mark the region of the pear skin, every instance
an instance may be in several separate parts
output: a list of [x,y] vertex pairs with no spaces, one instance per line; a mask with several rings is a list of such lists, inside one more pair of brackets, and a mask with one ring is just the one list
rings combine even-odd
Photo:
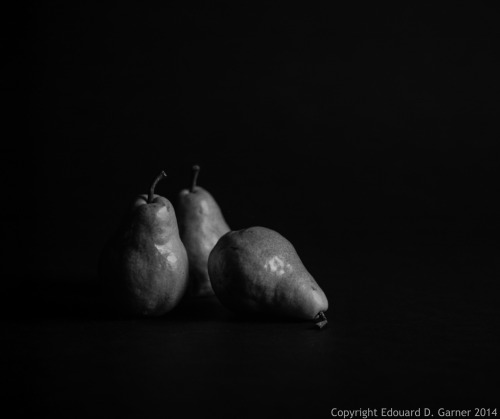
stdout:
[[130,212],[124,220],[118,230],[105,247],[100,260],[100,272],[107,298],[126,313],[143,316],[157,316],[167,313],[179,303],[187,288],[188,282],[188,261],[186,251],[179,236],[177,221],[173,206],[167,199],[154,193],[155,184],[166,175],[162,172],[155,180],[148,195],[139,195],[133,204]]
[[203,188],[196,185],[199,170],[199,166],[194,166],[192,183],[190,189],[184,189],[180,191],[176,207],[179,221],[180,236],[188,254],[190,283],[188,292],[190,296],[197,297],[208,296],[214,294],[210,281],[208,271],[208,261],[209,255],[221,236],[230,231],[219,206],[211,194]]
[[210,254],[208,264],[209,273],[212,286],[221,303],[232,310],[251,313],[268,313],[299,319],[319,320],[318,327],[322,327],[327,323],[324,313],[328,308],[327,297],[303,264],[292,244],[277,232],[264,227],[252,227],[245,229],[226,233],[218,242]]

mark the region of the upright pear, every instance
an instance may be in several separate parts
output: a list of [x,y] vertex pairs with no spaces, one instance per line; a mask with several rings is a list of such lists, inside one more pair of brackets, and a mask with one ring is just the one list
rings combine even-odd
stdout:
[[276,231],[263,227],[252,227],[245,229],[229,232],[222,236],[210,254],[208,264],[208,269],[212,286],[222,304],[233,310],[251,313],[268,313],[300,319],[317,320],[320,328],[327,324],[324,313],[328,308],[328,301],[325,294],[303,264],[292,244]]
[[178,304],[187,289],[188,281],[188,262],[186,250],[179,236],[177,221],[173,206],[167,199],[154,193],[155,185],[166,176],[163,171],[154,181],[150,188],[149,195],[138,195],[129,212],[116,233],[106,245],[100,259],[100,273],[109,302],[115,304],[129,314],[147,316],[157,316],[169,312]]
[[180,191],[178,198],[177,212],[179,217],[180,236],[188,254],[189,265],[190,287],[188,293],[192,296],[204,296],[213,295],[213,291],[208,274],[208,259],[211,251],[221,236],[230,230],[216,201],[208,191],[196,184],[200,168],[196,164],[193,168],[191,187]]

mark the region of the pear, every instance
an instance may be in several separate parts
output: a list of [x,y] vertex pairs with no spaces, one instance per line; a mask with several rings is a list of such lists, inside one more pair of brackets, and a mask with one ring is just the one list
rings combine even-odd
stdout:
[[129,212],[116,233],[106,245],[100,259],[100,272],[107,298],[129,314],[145,316],[157,316],[167,313],[177,305],[185,293],[188,283],[188,260],[185,248],[179,236],[177,221],[173,206],[166,198],[154,194],[155,185],[166,176],[164,171],[155,178],[148,195],[138,195]]
[[250,313],[267,313],[294,318],[317,320],[317,326],[322,329],[327,323],[324,313],[328,308],[328,301],[325,294],[303,264],[292,244],[280,234],[270,229],[258,226],[227,233],[221,237],[209,256],[208,267],[211,283],[216,295],[223,305],[232,310]]
[[210,296],[214,294],[208,274],[208,259],[211,251],[221,236],[230,231],[219,206],[211,194],[207,190],[196,185],[200,167],[196,165],[192,168],[192,180],[190,188],[181,190],[178,197],[177,208],[179,223],[180,236],[188,254],[190,283],[188,294],[194,297]]

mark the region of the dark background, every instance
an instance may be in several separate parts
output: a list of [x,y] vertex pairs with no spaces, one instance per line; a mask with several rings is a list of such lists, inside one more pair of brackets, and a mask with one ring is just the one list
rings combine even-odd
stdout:
[[[499,91],[498,16],[497,11],[480,4],[449,8],[319,5],[257,7],[251,3],[214,2],[197,5],[152,7],[126,1],[108,7],[96,2],[65,3],[26,6],[14,19],[6,18],[4,97],[13,115],[7,112],[3,170],[8,200],[3,230],[10,248],[3,266],[5,282],[4,303],[9,353],[2,370],[12,379],[10,399],[19,411],[91,415],[155,413],[163,417],[171,410],[242,417],[269,414],[327,417],[332,407],[414,406],[474,404],[492,408],[499,386],[495,366],[498,349],[498,185]],[[188,185],[191,164],[202,166],[199,183],[214,194],[233,230],[259,224],[279,231],[295,245],[303,261],[330,298],[330,328],[317,334],[307,323],[241,321],[213,301],[191,302],[163,320],[127,320],[104,316],[95,297],[97,255],[136,194],[146,192],[152,179],[164,168],[169,177],[156,190],[175,203],[177,192]]]

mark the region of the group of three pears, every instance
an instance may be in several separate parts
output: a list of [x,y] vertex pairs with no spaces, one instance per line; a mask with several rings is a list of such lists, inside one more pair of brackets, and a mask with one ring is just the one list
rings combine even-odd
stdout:
[[107,243],[101,255],[99,269],[107,299],[126,313],[145,316],[156,316],[164,314],[175,308],[184,296],[197,297],[215,294],[224,306],[238,312],[284,316],[292,318],[316,320],[319,328],[327,323],[324,313],[328,308],[328,302],[324,293],[304,266],[292,244],[276,231],[262,227],[252,227],[236,231],[231,231],[223,216],[218,204],[209,192],[197,185],[199,167],[194,165],[191,187],[180,191],[175,209],[169,200],[155,193],[156,184],[166,176],[165,172],[160,173],[153,182],[147,195],[138,195],[117,231]]

